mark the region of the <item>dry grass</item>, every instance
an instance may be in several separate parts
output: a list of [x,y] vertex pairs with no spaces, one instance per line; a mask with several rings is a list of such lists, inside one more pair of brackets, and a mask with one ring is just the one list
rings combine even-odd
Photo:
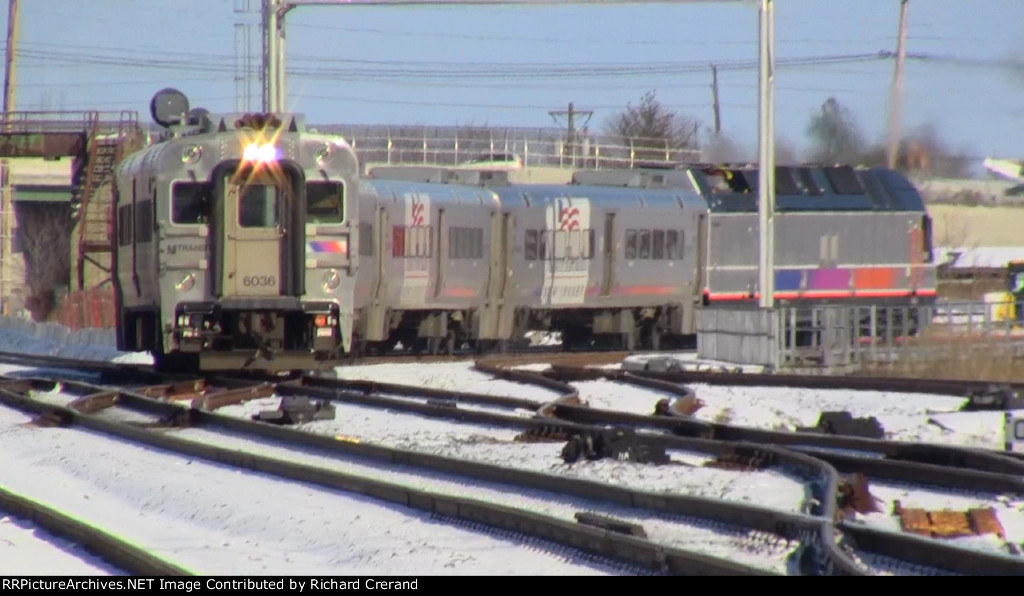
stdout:
[[933,325],[904,345],[897,349],[895,360],[890,363],[876,363],[865,368],[864,375],[879,376],[980,381],[998,383],[1024,383],[1024,337],[1018,328],[1016,336],[950,334],[942,325]]
[[1024,237],[1020,234],[1024,226],[1024,207],[1011,207],[1005,206],[993,207],[936,204],[927,206],[933,221],[933,242],[935,246],[1017,246],[1024,245]]

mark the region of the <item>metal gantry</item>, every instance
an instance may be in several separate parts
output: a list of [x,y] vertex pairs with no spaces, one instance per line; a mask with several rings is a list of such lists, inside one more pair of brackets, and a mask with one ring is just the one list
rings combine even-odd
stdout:
[[[268,112],[280,112],[285,110],[285,15],[291,10],[302,5],[337,6],[393,6],[459,5],[464,6],[586,4],[595,5],[622,4],[678,4],[738,2],[742,0],[263,0],[264,64],[263,91],[263,109]],[[758,0],[759,22],[759,223],[760,249],[759,272],[759,307],[771,309],[774,305],[774,263],[773,218],[775,203],[774,81],[774,0]]]

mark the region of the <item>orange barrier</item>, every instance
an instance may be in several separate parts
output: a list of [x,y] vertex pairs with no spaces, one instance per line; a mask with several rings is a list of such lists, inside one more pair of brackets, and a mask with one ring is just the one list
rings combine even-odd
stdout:
[[113,287],[101,287],[87,290],[81,290],[68,293],[61,301],[54,313],[53,320],[60,323],[72,330],[78,330],[88,328],[114,328],[116,320],[116,311]]

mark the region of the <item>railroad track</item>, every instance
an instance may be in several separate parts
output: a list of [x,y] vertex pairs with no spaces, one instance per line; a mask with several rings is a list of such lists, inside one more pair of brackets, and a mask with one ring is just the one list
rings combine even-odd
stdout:
[[[1019,560],[951,547],[938,541],[876,530],[836,519],[835,500],[839,474],[858,471],[874,477],[947,488],[1021,492],[1020,461],[988,452],[931,445],[917,446],[855,438],[801,433],[781,433],[701,423],[676,417],[635,416],[614,412],[599,412],[573,404],[572,389],[565,381],[599,376],[665,390],[673,388],[684,396],[687,389],[658,375],[599,372],[578,365],[588,361],[588,355],[565,354],[553,369],[542,374],[507,370],[508,359],[497,366],[482,361],[478,367],[499,376],[542,385],[563,395],[541,409],[551,418],[546,420],[497,415],[492,412],[467,410],[457,406],[477,403],[491,407],[534,408],[537,402],[492,396],[479,396],[398,386],[307,377],[276,384],[263,384],[259,394],[308,395],[487,424],[500,423],[546,429],[560,428],[564,434],[596,432],[595,425],[633,426],[638,429],[661,430],[662,434],[643,438],[657,445],[682,449],[709,448],[713,443],[720,453],[742,446],[732,443],[781,441],[788,449],[777,448],[777,457],[803,456],[825,479],[814,498],[825,506],[814,512],[819,527],[809,532],[806,521],[780,531],[801,540],[804,552],[813,552],[815,556],[805,559],[805,572],[867,574],[863,560],[893,558],[897,567],[915,564],[927,569],[959,573],[1020,574],[1023,569]],[[183,389],[168,383],[162,393],[149,390],[149,397],[116,391],[120,405],[128,395],[133,407],[162,411],[167,405],[188,412],[189,425],[200,419],[207,425],[230,427],[231,423],[201,418],[208,414],[199,408],[214,409],[253,398],[252,380],[218,379],[222,385],[237,385],[204,397],[205,402],[190,400],[191,410],[162,401]],[[825,451],[831,448],[851,449],[891,458],[862,457]],[[422,403],[374,394],[417,393]],[[529,360],[529,356],[516,357],[511,361],[517,365]],[[723,373],[713,373],[701,382],[720,379]],[[820,383],[820,378],[804,379],[806,383]],[[280,432],[296,431],[259,425]],[[858,551],[852,550],[847,543],[856,542]],[[864,379],[853,381],[864,388]],[[724,517],[735,520],[735,511]],[[837,537],[847,539],[836,546]]]
[[[864,573],[863,569],[854,562],[844,548],[834,545],[837,537],[832,521],[835,513],[835,503],[825,500],[816,517],[795,515],[737,504],[683,497],[649,496],[617,493],[615,488],[561,478],[559,489],[564,492],[587,491],[593,498],[593,490],[601,491],[600,498],[607,501],[632,503],[648,501],[656,501],[669,508],[661,513],[686,516],[698,516],[723,523],[755,528],[759,531],[801,541],[801,564],[806,573]],[[374,446],[339,441],[334,437],[319,437],[295,430],[234,419],[193,408],[186,410],[169,402],[157,400],[130,392],[119,392],[113,403],[157,416],[167,424],[207,426],[279,440],[300,440],[306,445],[396,463],[422,460],[440,471],[459,469],[460,474],[486,479],[501,478],[507,480],[512,475],[531,473],[469,462],[460,462],[425,454],[416,454]],[[860,528],[847,530],[840,525],[840,530],[858,533],[861,544],[874,540],[879,543],[872,546],[883,555],[894,554],[905,560],[907,552],[929,553],[925,560],[912,562],[926,565],[931,561],[941,559],[942,552],[958,550],[963,556],[953,561],[945,561],[955,572],[976,573],[980,569],[993,574],[1013,573],[1003,566],[1017,563],[1004,557],[993,557],[940,546],[938,555],[918,544],[913,536],[889,535]],[[73,409],[12,397],[20,393],[9,387],[0,391],[0,397],[58,418],[55,423],[66,424],[72,421],[96,429],[95,424],[119,424],[123,426],[120,436],[140,441],[139,427],[121,422],[111,422],[97,418],[97,414],[84,414]],[[764,570],[711,567],[700,553],[673,554],[684,559],[668,566],[672,569],[693,573],[695,568],[714,569],[716,573],[760,573]],[[823,484],[832,488],[820,493],[822,497],[835,492],[835,472],[826,465],[804,455],[777,450],[777,455],[817,472],[829,474]],[[286,464],[246,455],[247,467],[308,481],[310,470],[283,472],[278,466]],[[191,454],[228,464],[238,457],[237,451],[207,453],[213,447],[193,444]],[[395,498],[396,485],[377,485],[354,489],[367,494]],[[280,384],[277,389],[285,394],[291,388],[308,391],[316,387],[293,382]],[[322,379],[305,379],[303,383],[324,386],[333,382]],[[145,431],[150,437],[163,437],[155,442],[158,447],[169,435]],[[76,400],[79,405],[96,413],[101,409],[85,405],[89,400]],[[406,493],[399,501],[414,505],[415,497]],[[533,484],[550,482],[550,478],[539,479],[535,476],[530,480]],[[100,388],[82,385],[82,392]],[[641,555],[633,554],[631,559],[635,564]],[[441,497],[420,497],[430,502]],[[348,479],[342,486],[351,486],[352,480]],[[365,387],[358,391],[366,398]],[[142,442],[154,444],[152,438]],[[448,406],[439,409],[452,411]],[[485,411],[472,414],[490,414]],[[546,426],[552,423],[541,420]],[[963,559],[975,559],[968,563]]]
[[[434,473],[445,473],[570,496],[591,504],[614,504],[614,508],[641,511],[670,524],[685,523],[686,513],[712,525],[719,520],[693,515],[695,501],[684,497],[652,499],[646,504],[642,493],[619,488],[547,476],[345,441],[332,437],[318,437],[291,429],[245,421],[194,408],[187,408],[134,393],[68,381],[63,386],[93,395],[117,393],[110,407],[101,408],[89,399],[71,400],[77,407],[62,406],[29,397],[25,379],[0,387],[0,402],[38,414],[42,421],[61,426],[80,426],[120,438],[232,466],[237,466],[289,479],[365,495],[469,523],[476,523],[550,542],[640,568],[671,573],[694,574],[773,574],[768,570],[677,548],[645,536],[634,524],[587,511],[578,511],[574,521],[522,509],[430,490],[410,488],[408,484],[384,481],[365,475],[348,474],[319,467],[294,463],[294,455],[291,459],[270,457],[179,437],[165,429],[179,427],[204,427],[279,443],[302,443],[304,447],[384,462],[389,468],[401,464],[423,468]],[[745,516],[761,516],[755,523],[745,523],[743,531],[759,524],[767,529],[761,533],[777,535],[779,522],[774,513],[744,507]],[[795,535],[819,522],[806,516],[793,515],[784,531]],[[142,419],[109,413],[115,408],[127,408],[144,415]],[[147,414],[158,422],[143,420]],[[700,503],[705,508],[714,503]]]
[[166,561],[97,527],[67,515],[59,511],[0,487],[0,512],[29,521],[55,535],[83,548],[88,552],[115,568],[131,574],[143,576],[181,576],[192,575],[187,570]]

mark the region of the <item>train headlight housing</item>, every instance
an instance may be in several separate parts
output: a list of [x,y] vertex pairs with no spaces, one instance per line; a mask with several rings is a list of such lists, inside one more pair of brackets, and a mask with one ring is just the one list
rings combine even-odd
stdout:
[[315,150],[315,158],[318,165],[322,166],[330,162],[334,154],[333,147],[330,143],[325,143]]
[[341,277],[338,271],[334,269],[331,269],[324,274],[323,280],[323,284],[325,291],[332,291],[337,289],[340,285],[341,281]]
[[276,161],[280,156],[280,151],[274,144],[270,143],[261,144],[259,143],[250,143],[243,147],[242,155],[243,161],[265,163]]
[[199,162],[202,156],[203,150],[201,146],[195,145],[191,145],[182,150],[181,161],[183,165],[193,165]]
[[176,290],[180,292],[186,292],[191,290],[194,286],[195,282],[195,277],[193,273],[189,273],[180,281],[175,285]]

